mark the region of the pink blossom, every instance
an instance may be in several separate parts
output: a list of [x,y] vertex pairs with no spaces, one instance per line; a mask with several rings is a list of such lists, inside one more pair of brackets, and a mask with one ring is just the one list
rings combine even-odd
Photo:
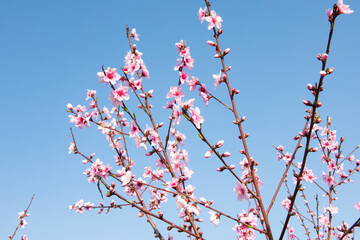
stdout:
[[88,88],[87,92],[87,96],[86,99],[87,100],[92,97],[95,98],[96,92],[95,90],[89,90]]
[[25,213],[25,211],[23,211],[18,213],[18,218],[21,219],[25,217],[27,217],[31,214]]
[[354,11],[349,8],[349,5],[347,5],[343,4],[343,0],[338,0],[338,5],[337,3],[338,9],[338,14],[350,14],[354,12]]
[[221,74],[221,70],[218,75],[214,74],[213,73],[214,83],[215,88],[217,88],[220,84],[222,81]]
[[291,158],[292,158],[290,153],[286,152],[285,156],[282,158],[285,160],[286,164],[289,164],[290,160],[291,162]]
[[285,199],[281,202],[282,206],[288,210],[289,210],[291,202],[287,197],[286,199]]
[[193,78],[189,80],[188,81],[187,83],[190,89],[190,91],[194,91],[195,90],[198,83],[198,79],[195,78],[195,77],[191,77]]
[[188,81],[188,79],[190,75],[190,74],[183,72],[185,71],[180,71],[182,72],[179,72],[180,77],[180,81],[182,84]]
[[137,33],[135,28],[133,28],[131,32],[131,35],[129,35],[135,39],[135,40],[139,41],[139,34]]
[[191,115],[191,119],[192,121],[199,130],[201,128],[201,124],[204,122],[204,118],[200,115],[200,110],[197,106],[195,109],[193,108],[190,109]]
[[176,47],[178,52],[180,52],[182,48],[183,50],[184,46],[184,43],[182,39],[179,43],[175,43],[175,47]]
[[208,23],[209,22],[208,28],[209,30],[216,26],[219,30],[221,27],[221,22],[223,21],[221,17],[219,16],[217,16],[216,12],[213,10],[211,10],[211,12],[210,16],[205,17],[205,19]]
[[130,129],[129,133],[130,137],[133,137],[139,133],[139,130],[135,122],[133,120],[130,125]]
[[192,99],[186,100],[185,102],[181,102],[180,100],[179,104],[182,108],[187,110],[188,109],[193,107],[193,104],[195,100],[194,98]]
[[[118,69],[114,68],[110,69],[109,67],[103,72],[98,72],[97,74],[99,78],[99,82],[101,83],[105,82],[104,83],[108,84],[110,83],[114,85],[120,78],[120,75],[115,71]],[[105,75],[104,73],[105,71]]]
[[170,87],[170,90],[166,96],[167,98],[171,98],[176,97],[174,98],[178,101],[182,99],[180,98],[186,95],[185,94],[181,89],[181,86],[179,85],[180,86],[176,86]]
[[122,101],[127,100],[129,100],[129,96],[127,93],[129,87],[127,86],[123,86],[120,84],[118,84],[116,89],[113,91],[111,91],[109,98],[112,103],[114,107],[121,106],[122,106]]
[[324,171],[322,175],[324,183],[327,183],[329,187],[330,187],[335,184],[336,184],[334,177],[335,176],[330,176],[327,174],[325,174]]
[[69,148],[69,152],[67,153],[71,154],[74,150],[75,148],[75,144],[72,142],[71,141]]
[[202,24],[204,20],[206,15],[206,7],[203,8],[205,9],[200,8],[198,12],[199,19],[201,22]]
[[354,203],[354,207],[359,211],[360,211],[360,202],[356,203]]
[[338,212],[338,208],[331,205],[325,209],[327,210],[332,214],[337,214]]
[[173,111],[174,123],[178,125],[180,122],[180,117],[182,114],[182,112],[180,110],[180,106],[178,105],[173,105],[173,109],[172,107]]
[[292,227],[289,229],[288,230],[290,239],[292,240],[296,239],[294,238],[296,237],[294,232],[295,232],[294,228]]
[[182,57],[184,57],[190,54],[190,47],[188,47],[180,49],[179,55]]
[[220,219],[220,215],[217,213],[213,211],[209,211],[210,217],[210,222],[212,222],[216,227],[219,223]]
[[193,62],[194,64],[194,59],[189,55],[191,54],[188,54],[184,56],[184,60],[183,60],[184,62],[184,66],[188,69],[190,69],[194,67]]
[[306,169],[305,167],[305,170],[303,174],[302,179],[311,183],[313,183],[314,180],[318,178],[316,177],[311,169]]
[[144,178],[148,178],[151,177],[152,170],[151,166],[149,167],[145,167],[145,169],[143,175]]
[[25,219],[21,219],[19,225],[20,225],[23,230],[27,224],[27,221]]
[[245,185],[239,182],[236,182],[236,186],[235,186],[234,190],[237,195],[237,199],[240,201],[245,200],[249,201],[250,197],[250,196],[247,190]]
[[125,171],[123,167],[123,169],[122,176],[120,177],[122,184],[122,186],[125,186],[131,181],[132,177],[132,173],[129,169],[129,171]]
[[328,15],[328,20],[331,21],[332,19],[333,14],[333,10],[330,8],[326,11],[327,17]]
[[279,151],[283,151],[284,149],[285,148],[281,145],[279,145],[276,149]]
[[89,113],[85,113],[86,116],[84,117],[80,111],[76,116],[72,115],[69,115],[70,121],[70,122],[75,123],[75,126],[81,129],[82,128],[85,126],[88,127],[90,127],[90,122],[91,114]]

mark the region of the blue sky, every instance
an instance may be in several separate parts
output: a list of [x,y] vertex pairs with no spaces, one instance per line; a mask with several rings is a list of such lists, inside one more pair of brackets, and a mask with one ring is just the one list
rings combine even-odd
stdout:
[[[36,193],[27,227],[20,233],[26,233],[30,239],[150,239],[152,231],[143,219],[138,219],[137,212],[132,209],[111,212],[107,215],[98,215],[94,212],[80,215],[70,211],[68,207],[80,199],[96,203],[102,201],[94,184],[90,184],[82,173],[86,168],[78,156],[68,155],[68,148],[71,138],[66,103],[85,105],[86,89],[96,89],[101,103],[110,107],[108,100],[109,88],[98,83],[97,74],[102,65],[120,68],[128,48],[124,26],[135,27],[141,36],[137,45],[150,72],[150,79],[144,81],[145,89],[155,89],[153,103],[158,122],[166,121],[170,113],[162,108],[168,88],[177,84],[178,74],[172,70],[178,57],[174,44],[183,38],[190,47],[195,66],[190,73],[206,83],[209,89],[213,90],[212,74],[218,74],[220,67],[219,61],[213,58],[214,52],[205,42],[213,38],[205,23],[201,25],[197,16],[198,7],[204,7],[203,1],[112,1],[83,0],[75,1],[26,1],[0,1],[0,25],[1,29],[0,56],[2,116],[0,120],[0,141],[2,172],[0,210],[0,235],[5,237],[12,232],[18,221],[17,214],[27,206],[32,194]],[[220,37],[222,48],[232,48],[225,62],[233,67],[228,75],[234,87],[240,89],[237,105],[241,115],[246,115],[245,131],[250,133],[249,144],[252,155],[260,162],[259,171],[264,183],[262,192],[267,203],[285,166],[276,161],[276,153],[272,145],[284,145],[290,153],[296,144],[291,140],[303,127],[304,106],[301,99],[312,99],[305,85],[317,81],[321,66],[315,56],[325,50],[329,28],[325,12],[335,1],[319,0],[306,5],[301,1],[228,1],[212,1],[212,7],[223,19],[224,34]],[[320,99],[324,105],[318,110],[323,119],[330,115],[338,135],[345,137],[345,153],[360,144],[359,109],[359,44],[360,2],[346,0],[355,13],[337,18],[328,65],[335,68],[335,72],[327,78]],[[214,199],[220,208],[236,212],[248,206],[237,201],[233,189],[235,181],[225,173],[219,174],[214,170],[221,165],[213,158],[204,160],[203,155],[207,149],[197,137],[194,131],[183,120],[182,127],[188,138],[186,147],[190,153],[190,167],[196,172],[190,184],[197,186],[198,196]],[[231,116],[213,102],[206,108],[201,99],[196,97],[196,105],[200,107],[205,119],[204,130],[211,133],[210,139],[214,142],[225,139],[224,149],[233,153],[231,161],[237,165],[242,158],[238,152],[241,147],[234,133]],[[81,150],[89,154],[94,152],[105,162],[113,164],[113,154],[96,128],[75,130],[75,134]],[[235,239],[232,222],[223,219],[216,229],[208,223],[208,215],[205,208],[201,216],[207,221],[202,225],[208,239]],[[360,194],[353,191],[360,179],[357,175],[354,185],[344,187],[344,197],[338,203],[342,216],[347,216],[349,223],[356,217],[352,204],[360,199]],[[286,213],[278,205],[270,216],[276,237]],[[225,98],[223,85],[215,93]],[[143,151],[133,155],[143,160]],[[318,168],[319,157],[311,159]],[[170,201],[167,208],[175,207]],[[278,204],[285,196],[278,198]]]

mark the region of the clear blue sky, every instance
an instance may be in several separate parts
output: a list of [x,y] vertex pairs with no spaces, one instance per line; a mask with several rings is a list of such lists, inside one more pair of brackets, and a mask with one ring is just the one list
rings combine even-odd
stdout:
[[[110,105],[107,100],[109,89],[99,83],[96,75],[102,65],[120,68],[128,48],[124,26],[135,27],[140,35],[140,41],[137,45],[150,72],[150,79],[144,81],[145,88],[155,90],[153,104],[158,112],[157,122],[165,121],[170,113],[162,108],[166,101],[165,96],[170,87],[177,84],[178,74],[172,70],[178,57],[174,44],[183,38],[190,47],[196,66],[190,73],[213,89],[212,75],[219,72],[220,62],[212,57],[214,52],[205,42],[213,38],[205,23],[201,25],[197,16],[198,7],[204,7],[203,1],[144,1],[85,0],[41,1],[1,0],[0,5],[0,59],[2,116],[0,120],[0,145],[2,172],[0,208],[0,236],[4,239],[12,232],[18,222],[17,214],[27,206],[32,194],[36,193],[27,227],[19,232],[18,239],[23,232],[31,239],[73,240],[78,239],[151,239],[152,230],[143,219],[139,219],[135,210],[112,211],[107,215],[98,215],[94,212],[80,215],[70,211],[68,206],[81,199],[97,203],[101,200],[95,184],[90,184],[82,174],[86,167],[78,156],[68,155],[68,148],[71,138],[66,103],[85,105],[86,89],[96,89],[103,105]],[[251,153],[260,163],[259,172],[264,182],[263,195],[268,202],[284,166],[276,160],[276,153],[272,145],[284,145],[290,153],[295,145],[291,139],[304,127],[302,99],[312,99],[305,84],[317,82],[321,63],[316,60],[317,54],[325,51],[329,26],[325,12],[335,1],[320,0],[307,3],[300,1],[227,1],[212,1],[212,7],[223,19],[222,48],[230,47],[231,51],[225,61],[232,66],[229,77],[233,85],[241,91],[237,103],[240,113],[247,116],[245,130],[250,133],[249,144]],[[318,111],[323,118],[332,115],[334,127],[346,139],[345,152],[360,144],[359,109],[360,1],[346,0],[355,13],[337,18],[328,65],[335,68],[335,72],[327,78],[320,99],[324,106]],[[225,173],[219,174],[214,170],[220,165],[214,158],[204,160],[203,155],[207,149],[183,121],[183,130],[188,138],[186,147],[190,153],[190,167],[196,172],[191,183],[197,187],[197,196],[215,200],[216,206],[227,211],[239,212],[248,205],[236,201],[233,189],[235,181]],[[213,103],[206,109],[200,98],[195,101],[205,117],[204,129],[213,133],[210,139],[214,142],[221,139],[226,140],[223,149],[232,152],[232,162],[237,165],[242,158],[237,152],[241,147],[234,137],[232,118]],[[105,162],[113,164],[112,153],[96,128],[75,131],[80,149],[89,154],[94,152]],[[207,239],[235,239],[232,222],[223,219],[216,229],[208,223],[208,214],[205,208],[201,216],[207,221],[202,225]],[[338,202],[341,213],[349,223],[357,217],[352,204],[360,199],[360,194],[350,187],[344,188],[345,199]],[[276,237],[280,230],[280,220],[284,219],[286,213],[279,205],[270,216]],[[217,93],[222,97],[224,88],[219,87]],[[278,197],[278,206],[285,195]],[[356,176],[355,181],[358,187],[360,178]],[[137,158],[144,159],[141,151]],[[322,169],[316,170],[319,178]],[[315,157],[311,161],[321,161]],[[170,202],[168,208],[175,206]]]

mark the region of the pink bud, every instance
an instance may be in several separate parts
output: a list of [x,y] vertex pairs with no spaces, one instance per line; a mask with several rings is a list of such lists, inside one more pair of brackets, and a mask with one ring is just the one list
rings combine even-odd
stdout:
[[227,167],[231,170],[235,169],[237,167],[234,165],[230,165]]
[[240,120],[240,122],[244,122],[246,118],[246,116],[243,116]]
[[68,109],[71,110],[72,110],[73,107],[72,104],[68,103],[67,106]]
[[326,72],[328,74],[330,74],[334,72],[334,68],[332,67],[331,67],[327,69]]
[[333,11],[330,7],[326,12],[327,16],[328,16],[328,20],[331,21],[333,13]]
[[245,154],[245,152],[242,148],[239,152],[242,154]]
[[141,93],[138,95],[142,98],[145,98],[147,96],[143,93]]
[[164,122],[162,122],[158,124],[158,127],[162,127],[164,124]]
[[315,90],[314,86],[311,84],[307,84],[307,88],[311,91]]
[[217,142],[215,146],[217,148],[219,148],[223,146],[224,142],[225,141],[221,140]]
[[227,71],[231,70],[231,66],[227,67],[226,71]]
[[212,41],[208,40],[207,43],[209,46],[216,46],[216,43]]
[[133,44],[132,48],[133,48],[135,51],[137,47],[136,44]]
[[224,56],[228,54],[230,52],[230,48],[228,48],[224,50],[223,54]]
[[326,76],[326,72],[322,70],[320,72],[320,76],[322,77]]
[[318,148],[316,147],[312,147],[314,148],[309,149],[309,152],[317,152],[318,150]]
[[220,58],[222,56],[220,54],[216,54],[215,56],[214,54],[214,58]]
[[207,202],[207,201],[204,197],[200,197],[200,199],[199,199],[201,203],[206,204]]
[[228,152],[224,152],[222,155],[222,157],[229,157],[231,154]]
[[239,94],[240,91],[236,89],[233,88],[232,91],[233,96],[234,95]]
[[321,55],[321,61],[323,61],[327,60],[328,56],[325,52],[324,54]]
[[225,169],[226,168],[222,166],[222,167],[217,168],[218,173],[219,172],[223,172]]
[[212,155],[213,151],[212,150],[208,150],[205,154],[204,157],[207,158],[208,158]]
[[302,101],[304,105],[305,104],[307,106],[313,106],[311,102],[308,100],[304,100]]
[[319,101],[317,101],[316,106],[317,107],[321,107],[322,105],[323,104]]
[[223,29],[219,29],[218,31],[219,35],[223,33]]

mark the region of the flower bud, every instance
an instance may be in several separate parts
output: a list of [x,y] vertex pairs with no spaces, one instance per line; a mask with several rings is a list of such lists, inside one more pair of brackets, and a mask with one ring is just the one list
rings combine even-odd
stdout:
[[326,76],[326,72],[322,70],[320,72],[320,76],[322,77]]
[[313,106],[313,104],[308,100],[304,100],[302,101],[304,105],[309,106]]
[[217,168],[216,170],[219,172],[223,172],[225,169],[226,168],[222,166],[222,167]]
[[223,146],[224,142],[224,140],[221,140],[217,142],[215,146],[217,148],[219,148]]
[[214,58],[220,58],[222,56],[220,54],[216,54],[215,53]]
[[236,168],[236,166],[234,165],[230,165],[229,164],[228,169],[232,170]]
[[208,158],[212,155],[213,151],[212,150],[208,150],[205,154],[204,157],[207,158]]
[[228,48],[224,50],[223,54],[224,56],[228,54],[230,52],[230,48]]
[[234,95],[239,94],[240,91],[234,88],[232,90],[232,94]]
[[317,152],[318,150],[318,148],[316,147],[312,147],[314,148],[309,149],[309,152]]
[[327,67],[326,73],[329,75],[334,72],[334,68],[332,67],[328,68]]
[[231,154],[228,152],[224,152],[222,155],[222,157],[229,157]]
[[307,88],[311,91],[314,91],[315,89],[315,88],[312,84],[308,83],[310,84],[307,84]]
[[209,46],[216,46],[216,43],[213,41],[208,40],[207,43]]

